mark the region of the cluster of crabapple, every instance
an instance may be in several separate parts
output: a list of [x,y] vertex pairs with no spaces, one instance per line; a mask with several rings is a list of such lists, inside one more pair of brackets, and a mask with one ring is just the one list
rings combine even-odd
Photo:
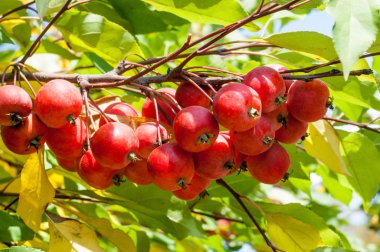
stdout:
[[[245,77],[242,83],[227,83],[217,91],[206,85],[200,85],[190,82],[183,82],[176,90],[171,88],[161,88],[144,100],[141,113],[128,103],[120,102],[113,103],[105,108],[99,121],[97,130],[90,128],[80,116],[82,109],[82,97],[78,89],[70,83],[60,79],[49,81],[38,91],[34,103],[24,90],[16,86],[4,86],[0,88],[0,113],[1,135],[4,143],[12,151],[19,154],[28,154],[41,148],[45,141],[50,149],[56,156],[58,163],[67,170],[77,172],[86,183],[98,189],[105,189],[120,181],[123,176],[139,185],[154,184],[164,190],[170,191],[180,199],[192,200],[207,188],[211,181],[231,174],[240,169],[248,170],[255,179],[262,183],[275,184],[285,177],[290,165],[289,155],[280,143],[293,145],[305,136],[309,122],[317,121],[324,116],[329,105],[329,91],[325,83],[317,79],[309,81],[296,81],[284,80],[280,74],[285,68],[279,65],[268,65],[252,69]],[[130,117],[142,117],[150,119],[134,128],[116,120],[110,115]]]

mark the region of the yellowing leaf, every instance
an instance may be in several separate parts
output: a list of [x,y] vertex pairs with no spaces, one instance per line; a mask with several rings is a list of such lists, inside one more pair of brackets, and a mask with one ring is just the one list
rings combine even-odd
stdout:
[[269,214],[267,220],[267,227],[268,233],[272,242],[274,243],[276,247],[284,251],[303,252],[310,251],[318,246],[321,240],[318,230],[309,224],[304,223],[294,218],[284,214]]
[[24,166],[21,173],[21,186],[19,196],[19,202],[17,210],[18,215],[24,220],[25,224],[33,230],[37,232],[39,229],[41,221],[41,217],[46,207],[53,199],[55,195],[54,189],[48,179],[46,172],[44,168],[43,157],[43,153],[41,150],[40,154],[32,154],[27,161]]
[[58,216],[51,215],[47,215],[48,219],[49,225],[50,238],[49,251],[72,252],[99,252],[104,250],[99,247],[97,239],[95,232],[90,229],[85,225],[75,220],[64,219]]
[[65,209],[70,211],[81,219],[93,227],[104,237],[114,244],[118,248],[120,252],[133,252],[137,250],[132,240],[128,234],[118,229],[113,228],[108,220],[101,218],[94,218],[84,214],[74,208],[60,205]]
[[335,172],[346,175],[350,175],[350,174],[342,157],[339,150],[340,148],[340,141],[333,127],[329,123],[324,120],[320,120],[309,124],[309,135],[306,139],[304,143],[304,147],[307,153],[312,156],[324,163],[328,167]]

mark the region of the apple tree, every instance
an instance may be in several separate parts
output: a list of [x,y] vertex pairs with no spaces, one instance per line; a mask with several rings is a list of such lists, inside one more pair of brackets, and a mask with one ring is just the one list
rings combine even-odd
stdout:
[[[380,5],[378,0],[37,0],[2,0],[0,4],[0,126],[0,250],[5,251],[312,251],[378,251],[380,247],[379,229],[380,203],[378,196],[380,180],[380,99],[378,74],[380,70],[380,40],[379,35]],[[313,23],[331,36],[314,31],[285,29],[295,22],[313,17],[316,12],[334,21],[333,27],[327,27],[324,19]],[[361,221],[355,228],[350,210],[354,207]],[[352,233],[361,228],[362,236]]]

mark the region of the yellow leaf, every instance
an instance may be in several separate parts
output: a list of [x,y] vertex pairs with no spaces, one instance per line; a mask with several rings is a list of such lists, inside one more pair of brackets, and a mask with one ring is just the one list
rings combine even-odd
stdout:
[[42,151],[38,154],[31,154],[24,166],[21,173],[21,186],[19,194],[19,203],[17,209],[17,213],[24,221],[26,225],[36,232],[39,230],[42,215],[46,207],[53,199],[55,195],[54,189],[49,181],[44,167],[43,158],[43,153]]
[[84,214],[72,207],[61,205],[60,206],[67,210],[71,212],[90,225],[96,229],[101,235],[107,239],[112,243],[118,248],[120,252],[133,252],[137,250],[132,240],[128,234],[118,229],[113,228],[109,221],[103,218],[94,218]]
[[284,251],[299,252],[307,252],[311,251],[315,248],[320,245],[321,239],[318,230],[309,224],[307,224],[287,215],[283,214],[269,214],[267,220],[267,228],[269,237],[276,247]]
[[64,219],[58,216],[51,215],[47,215],[49,226],[50,237],[49,250],[53,252],[57,251],[62,252],[103,252],[104,250],[99,247],[97,239],[95,232],[90,229],[85,225],[75,220],[69,219]]
[[340,148],[340,141],[334,129],[326,120],[320,120],[309,124],[309,135],[306,139],[304,143],[304,147],[307,153],[322,162],[328,167],[335,172],[346,175],[350,175],[350,174],[342,157],[339,150]]

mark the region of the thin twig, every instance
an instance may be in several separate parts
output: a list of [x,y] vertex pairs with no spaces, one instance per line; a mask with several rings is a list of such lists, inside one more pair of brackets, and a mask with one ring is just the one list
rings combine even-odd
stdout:
[[333,121],[341,123],[355,126],[380,134],[380,129],[377,129],[370,127],[368,123],[362,123],[354,122],[347,120],[335,118],[330,117],[326,116],[323,119],[330,121]]
[[58,19],[67,9],[72,0],[67,0],[67,1],[63,7],[60,10],[48,24],[40,34],[30,47],[23,57],[19,62],[20,63],[25,63],[25,62],[33,53],[43,37],[50,28]]
[[239,194],[222,179],[218,179],[217,178],[216,183],[227,189],[236,200],[243,209],[244,211],[248,216],[254,224],[266,242],[269,247],[275,252],[279,251],[283,251],[279,249],[274,245],[272,243],[269,239],[265,233],[265,232],[261,227],[260,225],[251,213],[247,207],[244,203],[241,198],[241,195]]
[[216,220],[224,219],[225,220],[231,221],[232,222],[243,223],[245,222],[239,219],[231,218],[221,215],[212,214],[201,212],[195,210],[191,210],[192,213],[205,216],[210,217]]
[[5,13],[0,17],[0,20],[9,15],[16,12],[21,10],[26,9],[31,5],[35,3],[35,1],[32,1],[28,3],[20,6]]

